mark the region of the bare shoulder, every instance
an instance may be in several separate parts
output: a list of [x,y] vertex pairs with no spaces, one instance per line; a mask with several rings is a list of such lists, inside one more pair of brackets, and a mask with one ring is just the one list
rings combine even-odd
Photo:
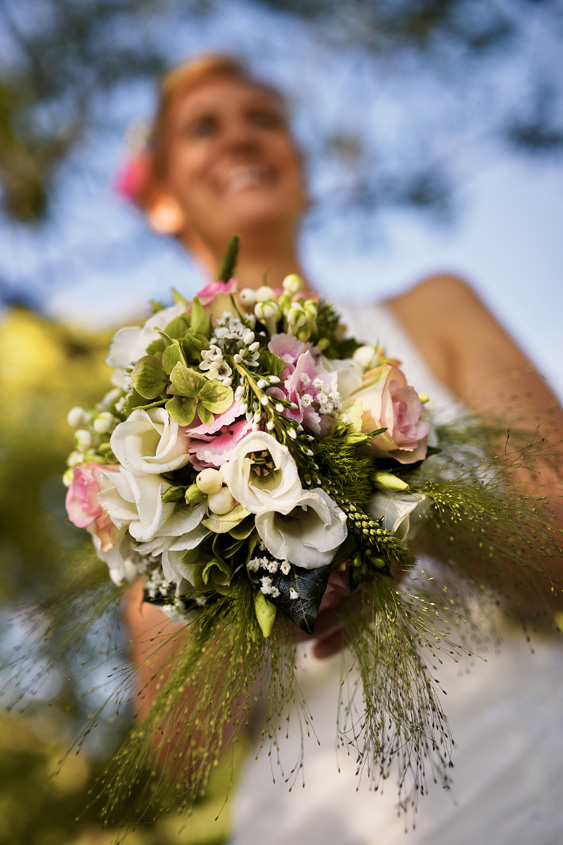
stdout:
[[392,299],[388,302],[399,317],[410,317],[411,313],[416,314],[424,313],[426,317],[432,319],[434,314],[436,323],[444,312],[455,313],[459,307],[470,307],[487,312],[485,307],[469,282],[460,276],[449,274],[439,274],[426,277],[400,295]]
[[463,335],[474,336],[475,332],[482,333],[482,324],[487,321],[487,311],[473,290],[469,282],[459,276],[448,274],[438,274],[425,278],[403,293],[388,301],[389,305],[425,359],[436,377],[453,391],[458,393],[458,375],[463,355]]

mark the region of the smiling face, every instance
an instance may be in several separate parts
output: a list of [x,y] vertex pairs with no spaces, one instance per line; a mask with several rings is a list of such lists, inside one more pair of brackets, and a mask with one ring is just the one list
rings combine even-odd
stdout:
[[166,135],[166,166],[164,177],[166,188],[179,207],[178,232],[188,247],[195,248],[199,241],[212,249],[222,249],[235,231],[245,239],[260,237],[265,230],[279,230],[280,234],[292,233],[305,204],[300,159],[288,129],[281,106],[267,89],[234,78],[217,77],[206,80],[178,96],[170,111]]

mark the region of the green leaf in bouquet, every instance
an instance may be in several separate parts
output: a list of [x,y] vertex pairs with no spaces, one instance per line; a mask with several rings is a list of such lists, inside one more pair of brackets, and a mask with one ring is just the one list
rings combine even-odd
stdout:
[[155,403],[140,395],[136,390],[133,390],[126,398],[121,409],[121,416],[125,419],[137,408],[151,406]]
[[205,384],[201,389],[199,393],[199,398],[202,404],[210,411],[214,414],[219,414],[224,412],[232,405],[234,396],[232,388],[216,380],[207,380]]
[[213,556],[201,565],[194,567],[192,574],[192,579],[194,587],[200,592],[216,592],[223,595],[228,594],[231,590],[231,583],[233,575],[232,571],[228,563],[224,560],[217,556]]
[[271,596],[270,600],[302,630],[309,634],[313,633],[320,606],[328,581],[331,569],[331,563],[325,566],[310,570],[292,566],[289,576],[285,576],[280,573],[272,575],[272,583],[279,591],[279,595],[275,597]]
[[[201,423],[207,426],[211,425],[213,421],[213,415],[200,401],[197,407],[198,415]],[[196,402],[199,400],[195,400]]]
[[186,358],[178,340],[174,339],[171,344],[167,346],[163,353],[162,360],[165,373],[169,376],[177,363],[182,363],[186,366]]
[[283,360],[266,348],[261,348],[259,354],[259,365],[260,371],[267,373],[270,376],[274,375],[281,379],[283,375],[286,366]]
[[173,420],[182,426],[189,425],[194,419],[196,411],[196,403],[194,399],[184,399],[178,396],[175,396],[166,403],[165,407]]
[[161,362],[157,357],[149,355],[150,356],[144,356],[137,361],[131,375],[132,380],[135,390],[143,397],[150,400],[154,399],[164,392],[168,384],[168,379]]
[[192,304],[191,321],[191,328],[194,333],[209,337],[211,329],[211,322],[202,305],[198,297],[194,296]]
[[174,304],[182,303],[186,307],[186,311],[189,307],[189,300],[175,288],[172,288],[172,293]]
[[176,317],[166,325],[164,332],[169,338],[178,339],[183,338],[190,326],[189,320],[189,316],[187,315],[180,315]]
[[236,526],[229,532],[234,538],[244,540],[242,539],[247,539],[255,528],[255,517],[251,514]]
[[200,374],[193,369],[188,367],[179,361],[174,367],[170,374],[170,380],[178,395],[194,399],[206,384],[206,379]]
[[212,513],[207,519],[202,520],[202,524],[213,532],[218,534],[230,532],[234,529],[248,517],[250,513],[240,505],[236,505],[229,513],[222,515]]
[[145,351],[147,355],[159,355],[163,353],[166,347],[166,344],[164,340],[159,338],[150,342]]
[[207,337],[202,334],[194,333],[191,329],[179,340],[185,355],[188,360],[199,363],[201,359],[201,354],[202,350],[208,348],[209,344]]
[[240,550],[244,545],[244,539],[234,539],[228,532],[214,535],[212,546],[213,552],[225,559],[233,558]]
[[277,607],[270,601],[266,597],[260,590],[255,593],[254,608],[257,620],[264,637],[267,638],[270,636],[277,613]]

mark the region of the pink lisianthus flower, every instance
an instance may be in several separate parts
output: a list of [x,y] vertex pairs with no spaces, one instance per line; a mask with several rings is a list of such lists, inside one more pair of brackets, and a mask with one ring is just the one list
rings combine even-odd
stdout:
[[362,387],[355,391],[350,397],[351,406],[347,410],[356,428],[366,433],[386,426],[386,431],[374,437],[366,448],[376,456],[393,458],[404,465],[424,459],[427,451],[427,438],[430,428],[430,421],[425,415],[422,403],[415,389],[409,385],[403,372],[394,362],[388,362],[365,373]]
[[107,487],[109,483],[101,473],[116,472],[120,471],[118,467],[100,465],[92,463],[74,467],[73,481],[67,492],[65,503],[68,516],[71,522],[78,527],[85,528],[99,540],[103,551],[108,551],[113,547],[116,529],[109,516],[99,503],[98,498],[99,492]]
[[219,468],[227,461],[234,446],[249,433],[252,427],[250,422],[245,419],[242,402],[235,400],[225,412],[216,416],[210,425],[204,425],[199,422],[195,425],[185,427],[185,431],[190,435],[190,443],[188,450],[190,454],[190,461],[195,468],[199,470],[209,467]]
[[189,449],[191,457],[190,462],[198,471],[209,467],[220,468],[230,457],[235,446],[252,431],[252,422],[243,419],[224,426],[222,430],[216,434],[199,440],[192,438]]
[[285,333],[280,333],[272,338],[268,344],[268,349],[285,363],[286,367],[284,373],[285,378],[292,373],[301,355],[312,348],[312,344],[303,342],[299,340],[293,335]]

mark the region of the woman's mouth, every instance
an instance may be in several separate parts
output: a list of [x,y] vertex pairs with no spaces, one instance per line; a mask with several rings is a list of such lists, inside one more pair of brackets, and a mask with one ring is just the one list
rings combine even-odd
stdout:
[[235,193],[271,186],[275,180],[275,171],[270,166],[254,165],[237,165],[228,171],[222,180],[225,190]]

